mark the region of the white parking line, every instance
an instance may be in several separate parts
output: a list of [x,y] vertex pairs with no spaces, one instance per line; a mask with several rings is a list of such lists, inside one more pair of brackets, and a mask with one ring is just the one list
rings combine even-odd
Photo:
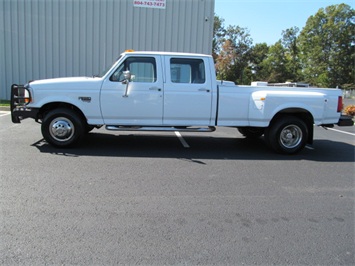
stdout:
[[355,134],[353,133],[348,132],[339,130],[332,128],[327,128],[327,130],[330,130],[335,131],[341,133],[347,134],[350,135],[355,136]]
[[4,111],[0,111],[0,117],[5,116],[10,114],[12,112]]
[[190,148],[190,147],[183,137],[181,136],[180,132],[176,131],[175,132],[176,136],[177,136],[184,148]]

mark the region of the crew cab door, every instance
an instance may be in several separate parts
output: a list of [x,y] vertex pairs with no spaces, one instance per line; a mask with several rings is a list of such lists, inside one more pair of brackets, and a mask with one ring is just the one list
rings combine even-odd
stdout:
[[165,56],[164,63],[166,71],[166,82],[164,88],[163,123],[165,125],[179,125],[184,126],[195,125],[211,125],[212,95],[212,91],[211,78],[208,69],[209,64],[205,58],[195,57],[183,57]]
[[[146,56],[128,55],[112,74],[104,80],[101,90],[101,110],[104,121],[106,125],[162,125],[163,103],[163,82],[161,60],[159,55]],[[127,86],[124,81],[124,71],[130,71],[131,79]]]

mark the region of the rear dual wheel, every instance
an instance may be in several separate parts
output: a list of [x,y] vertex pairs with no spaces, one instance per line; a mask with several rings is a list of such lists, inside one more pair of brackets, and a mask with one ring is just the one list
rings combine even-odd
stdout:
[[298,117],[287,115],[285,115],[280,117],[275,121],[266,129],[265,134],[265,139],[267,144],[275,151],[279,153],[286,154],[294,154],[298,152],[304,148],[307,142],[308,136],[308,129],[306,123]]

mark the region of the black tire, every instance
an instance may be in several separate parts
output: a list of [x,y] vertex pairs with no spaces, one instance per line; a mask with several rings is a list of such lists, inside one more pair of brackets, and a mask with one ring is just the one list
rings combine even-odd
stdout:
[[304,148],[306,144],[308,137],[308,130],[306,124],[300,119],[294,116],[286,115],[280,117],[275,121],[266,129],[265,134],[265,138],[266,142],[272,149],[278,153],[285,154],[294,154],[298,152]]
[[244,127],[242,128],[238,128],[238,130],[244,137],[253,139],[261,137],[264,133],[264,128],[252,127]]
[[42,134],[45,140],[50,144],[57,147],[71,147],[79,143],[84,135],[85,131],[85,123],[81,117],[77,113],[72,110],[64,108],[59,108],[51,111],[45,115],[41,128]]

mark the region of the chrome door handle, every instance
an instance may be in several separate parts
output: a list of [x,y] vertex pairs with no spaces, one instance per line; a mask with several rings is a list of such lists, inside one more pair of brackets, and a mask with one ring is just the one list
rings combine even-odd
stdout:
[[209,89],[201,88],[197,91],[201,91],[210,92],[210,90]]
[[154,90],[155,91],[161,91],[161,88],[157,87],[152,87],[148,89],[152,91]]

